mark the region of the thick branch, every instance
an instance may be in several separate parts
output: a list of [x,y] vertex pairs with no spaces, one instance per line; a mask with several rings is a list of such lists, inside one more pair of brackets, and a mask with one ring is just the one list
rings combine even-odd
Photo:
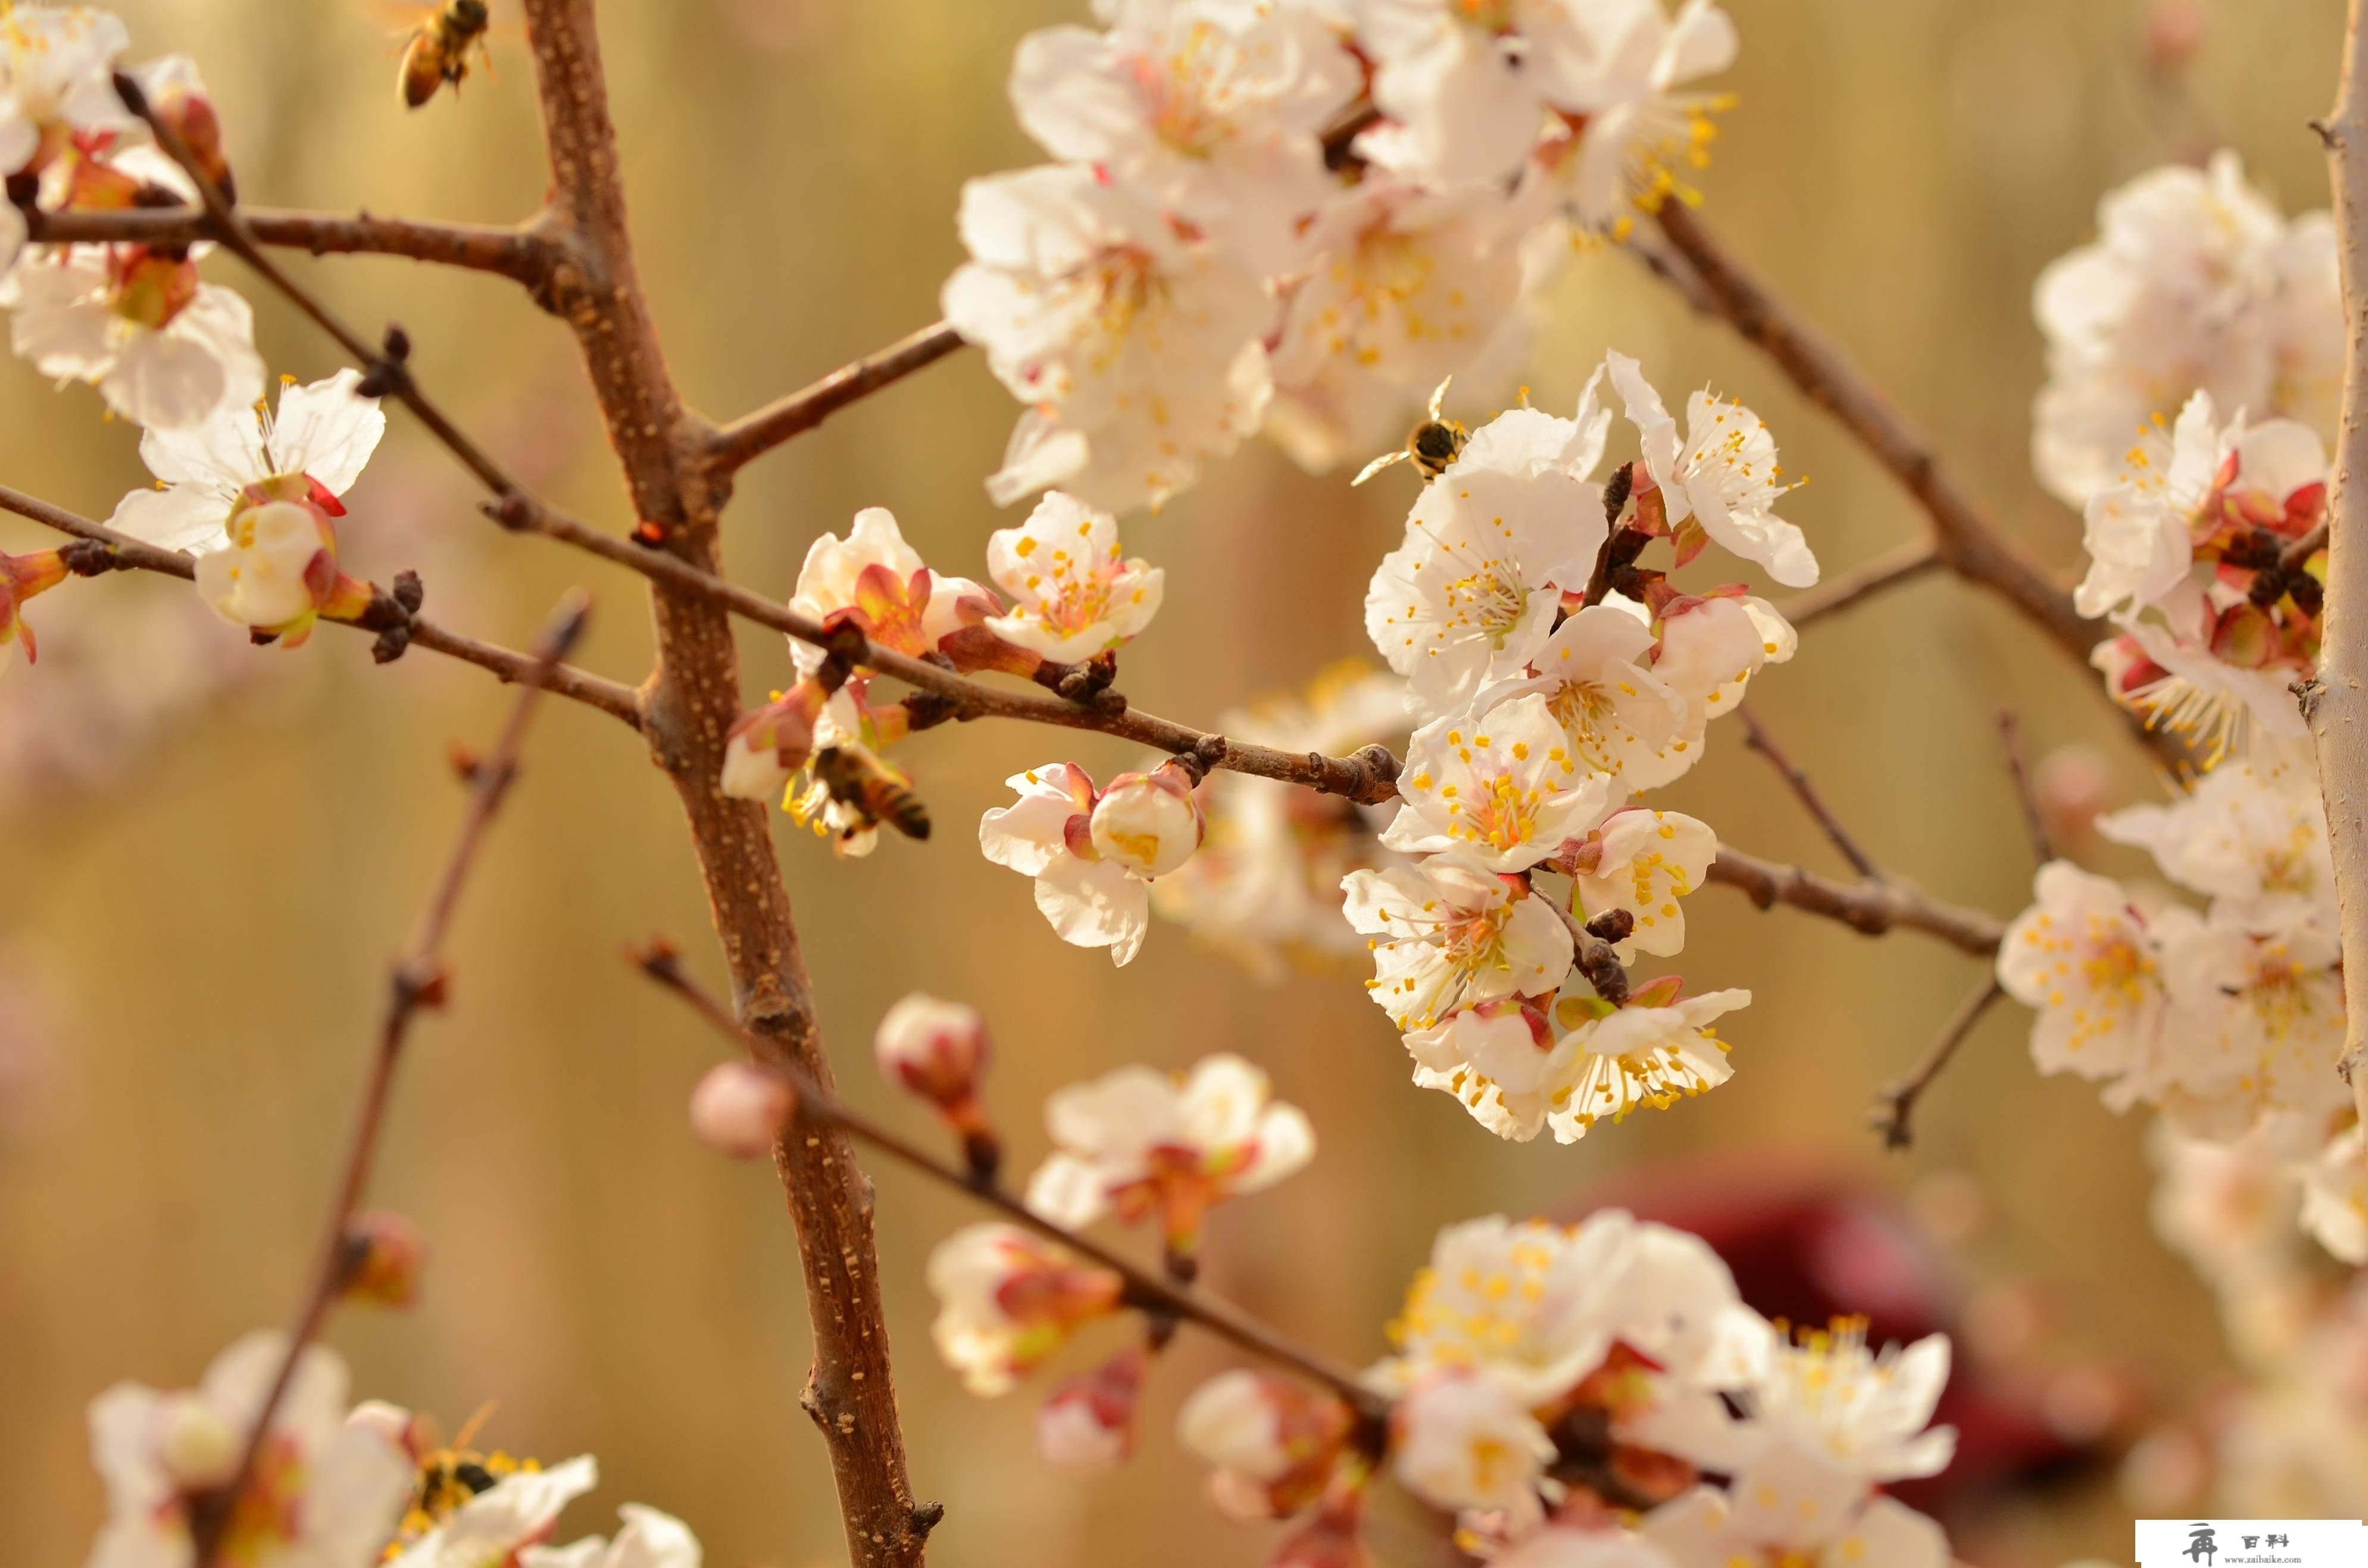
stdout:
[[2363,0],[2351,0],[2337,107],[2318,130],[2327,148],[2334,197],[2347,330],[2346,379],[2330,503],[2323,646],[2317,676],[2303,688],[2302,710],[2315,740],[2329,827],[2340,907],[2340,932],[2347,994],[2347,1032],[2343,1064],[2362,1121],[2368,1120],[2368,25],[2363,25]]
[[945,357],[962,346],[963,341],[951,324],[941,322],[920,330],[887,348],[849,364],[809,386],[716,430],[710,453],[719,471],[728,472],[822,423],[830,415]]
[[[264,244],[306,251],[313,255],[345,254],[386,255],[502,275],[535,290],[545,285],[556,254],[550,241],[533,225],[508,227],[424,222],[359,213],[346,215],[245,207],[240,211],[254,237]],[[30,241],[37,243],[132,243],[170,245],[225,238],[225,232],[203,208],[182,207],[108,211],[27,212]]]
[[[723,495],[711,485],[712,429],[685,410],[666,367],[636,273],[591,0],[526,0],[526,15],[552,172],[552,217],[568,255],[554,271],[550,301],[576,333],[612,444],[624,468],[652,562],[663,560],[712,577],[720,568],[717,513]],[[725,735],[739,709],[737,661],[728,610],[712,596],[662,582],[653,599],[659,659],[645,708],[654,756],[674,783],[691,832],[740,1013],[768,1065],[797,1071],[826,1091],[832,1082],[808,976],[763,804],[723,797],[719,788]],[[916,1568],[940,1508],[916,1506],[909,1480],[874,1253],[871,1188],[842,1131],[817,1127],[777,1148],[777,1163],[797,1228],[815,1353],[803,1402],[830,1454],[850,1557],[855,1568]],[[511,483],[495,494],[525,499]]]
[[1813,874],[1798,867],[1770,862],[1722,845],[1706,880],[1739,889],[1763,910],[1782,903],[1840,922],[1867,936],[1881,935],[1898,927],[1924,932],[1977,956],[1993,956],[2004,937],[2004,926],[1986,913],[1936,901],[1895,877],[1850,884]]
[[393,968],[377,1048],[312,1278],[284,1352],[228,1482],[191,1513],[192,1562],[214,1568],[222,1535],[256,1471],[271,1423],[290,1386],[306,1347],[317,1337],[331,1306],[349,1281],[352,1255],[349,1234],[374,1163],[395,1075],[411,1027],[420,1009],[441,1005],[444,979],[441,953],[453,914],[491,823],[516,774],[518,756],[548,676],[582,633],[589,605],[576,593],[564,601],[537,643],[532,665],[494,750],[474,767],[469,808],[405,952]]
[[[106,545],[108,561],[117,567],[151,572],[188,580],[194,576],[194,559],[137,540],[25,494],[0,485],[0,508],[70,535]],[[533,656],[452,631],[413,611],[400,615],[409,643],[480,666],[509,684],[524,680],[538,670]],[[639,730],[642,726],[641,698],[632,687],[562,663],[552,667],[542,678],[551,692],[595,708]],[[387,630],[368,615],[357,619],[324,619],[373,633]],[[376,611],[393,605],[381,592]]]
[[1943,563],[1939,551],[1930,539],[1909,541],[1848,573],[1823,581],[1819,585],[1786,599],[1776,608],[1795,629],[1857,606],[1891,588],[1917,579]]

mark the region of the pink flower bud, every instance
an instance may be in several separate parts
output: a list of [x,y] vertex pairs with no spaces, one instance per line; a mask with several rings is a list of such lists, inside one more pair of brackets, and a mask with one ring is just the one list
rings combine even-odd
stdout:
[[1053,1390],[1040,1411],[1038,1427],[1040,1449],[1048,1465],[1074,1471],[1099,1471],[1115,1468],[1132,1456],[1136,1441],[1136,1419],[1147,1361],[1140,1346],[1130,1346],[1096,1370],[1064,1381]]
[[877,1061],[883,1076],[951,1114],[975,1102],[981,1075],[990,1058],[991,1045],[983,1017],[974,1008],[915,993],[897,1002],[882,1019],[875,1037]]
[[1206,827],[1191,776],[1180,763],[1170,761],[1147,773],[1127,773],[1112,780],[1095,804],[1090,818],[1090,840],[1099,854],[1149,880],[1178,869],[1199,848]]
[[2174,77],[2184,72],[2200,53],[2205,42],[2206,26],[2203,8],[2193,0],[2155,0],[2145,18],[2144,45],[2147,69],[2157,77]]
[[736,1159],[752,1159],[769,1153],[795,1109],[795,1096],[788,1083],[746,1062],[725,1062],[710,1070],[694,1090],[689,1108],[693,1136],[708,1147]]
[[1304,1507],[1320,1494],[1347,1442],[1351,1424],[1349,1414],[1337,1400],[1316,1395],[1293,1382],[1260,1370],[1236,1369],[1212,1379],[1194,1392],[1178,1414],[1178,1434],[1184,1446],[1214,1469],[1211,1491],[1222,1511],[1244,1521],[1285,1517]]
[[16,557],[0,551],[0,669],[5,669],[17,642],[22,642],[28,664],[35,661],[38,650],[31,628],[20,620],[19,610],[24,602],[63,581],[69,574],[60,551],[47,551]]
[[2033,791],[2050,842],[2065,851],[2088,843],[2093,835],[2095,819],[2113,799],[2114,777],[2111,763],[2098,748],[2085,744],[2072,744],[2055,749],[2039,762],[2032,778]]
[[426,1243],[416,1226],[405,1216],[375,1210],[355,1216],[346,1227],[344,1270],[339,1294],[345,1299],[399,1308],[410,1307],[416,1301],[427,1256]]

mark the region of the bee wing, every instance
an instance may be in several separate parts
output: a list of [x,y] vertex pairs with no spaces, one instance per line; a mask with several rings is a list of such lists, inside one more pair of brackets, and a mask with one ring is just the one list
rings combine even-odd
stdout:
[[1361,485],[1387,468],[1400,462],[1412,460],[1412,456],[1407,450],[1401,449],[1378,457],[1368,463],[1351,482],[1352,487]]

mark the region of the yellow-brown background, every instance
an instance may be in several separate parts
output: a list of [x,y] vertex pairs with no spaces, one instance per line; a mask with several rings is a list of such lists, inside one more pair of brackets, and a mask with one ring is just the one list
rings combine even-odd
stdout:
[[[186,1383],[236,1333],[281,1321],[294,1296],[363,1063],[383,971],[458,810],[442,747],[487,733],[501,699],[490,682],[421,654],[382,672],[334,629],[297,655],[318,681],[200,721],[113,791],[49,799],[5,823],[0,936],[37,943],[71,1016],[53,1058],[0,1140],[0,1559],[78,1562],[101,1506],[85,1455],[82,1404],[117,1377]],[[1979,970],[1912,936],[1881,941],[1705,891],[1684,968],[1693,984],[1752,986],[1728,1088],[1569,1147],[1498,1144],[1446,1097],[1415,1092],[1389,1026],[1347,974],[1259,988],[1164,925],[1128,971],[1053,940],[1017,878],[973,853],[969,827],[1010,772],[1070,750],[1053,733],[985,726],[933,733],[909,748],[941,834],[842,866],[783,820],[781,845],[827,1031],[856,1098],[905,1118],[863,1062],[873,1019],[914,987],[984,1006],[1003,1049],[993,1087],[1023,1169],[1042,1149],[1032,1109],[1049,1088],[1127,1060],[1177,1065],[1220,1046],[1257,1059],[1315,1119],[1324,1153],[1313,1171],[1215,1222],[1217,1286],[1346,1358],[1363,1359],[1440,1223],[1549,1204],[1604,1174],[1706,1145],[1817,1152],[1903,1187],[1931,1171],[1974,1171],[1996,1198],[1980,1269],[2043,1282],[2060,1304],[2064,1353],[2112,1355],[2177,1390],[2215,1363],[2203,1295],[2146,1233],[2137,1128],[2028,1067],[2020,1013],[2001,1007],[1929,1108],[1917,1153],[1884,1162],[1861,1126],[1870,1092],[1918,1051]],[[543,1457],[598,1451],[605,1482],[569,1530],[608,1528],[614,1502],[644,1499],[692,1520],[721,1568],[844,1560],[823,1453],[795,1403],[808,1337],[788,1226],[768,1173],[718,1162],[687,1139],[681,1106],[712,1043],[615,961],[621,943],[673,930],[712,974],[703,903],[670,794],[622,730],[574,710],[552,713],[458,927],[454,1008],[419,1031],[373,1199],[416,1217],[436,1248],[426,1303],[408,1317],[343,1313],[331,1333],[367,1391],[458,1419],[498,1398],[495,1439]],[[2088,234],[2098,192],[2167,155],[2164,124],[2142,83],[2131,0],[1734,0],[1746,46],[1711,191],[1713,222],[1876,373],[2022,539],[2068,565],[2078,531],[2028,477],[2026,407],[2041,369],[2027,293],[2039,267]],[[645,280],[687,396],[713,416],[737,412],[934,318],[962,179],[1033,161],[1002,94],[1016,40],[1086,7],[1055,0],[609,0],[602,25]],[[1949,896],[2012,912],[2031,871],[1988,714],[2020,708],[2037,748],[2112,732],[2085,679],[1988,602],[1934,580],[1815,631],[1754,700],[1879,856]],[[502,222],[529,211],[544,183],[524,55],[499,40],[500,76],[408,116],[393,101],[390,49],[359,10],[330,0],[126,0],[139,53],[193,52],[216,90],[249,199]],[[892,1170],[879,1175],[880,1240],[916,1488],[948,1504],[939,1563],[1251,1562],[1259,1540],[1212,1517],[1167,1433],[1174,1400],[1221,1357],[1192,1341],[1161,1370],[1141,1462],[1107,1479],[1053,1477],[1032,1456],[1030,1399],[970,1400],[928,1351],[922,1259],[966,1207]],[[1128,692],[1151,710],[1195,720],[1357,650],[1366,574],[1395,536],[1403,475],[1354,494],[1256,446],[1127,540],[1170,574],[1163,616],[1126,657]],[[734,574],[785,595],[808,540],[882,504],[940,568],[973,572],[996,514],[982,494],[1014,409],[972,355],[883,393],[750,472],[728,522]],[[426,380],[567,505],[616,528],[630,523],[565,332],[498,281],[366,258],[300,266],[357,318],[409,325]],[[1711,381],[1759,407],[1813,483],[1790,507],[1833,571],[1918,529],[1904,495],[1739,343],[1697,323],[1615,253],[1573,267],[1529,378],[1545,406],[1563,406],[1607,342],[1641,355],[1665,389]],[[346,533],[366,569],[430,566],[431,603],[482,634],[520,642],[562,585],[588,582],[602,611],[586,662],[638,679],[648,642],[632,581],[491,533],[448,460],[398,414]],[[2337,0],[2220,0],[2195,87],[2202,109],[2289,209],[2325,203],[2324,172],[2304,121],[2331,98]],[[143,478],[131,431],[11,361],[0,379],[0,479],[96,515]],[[1812,827],[1729,732],[1676,796],[1740,846],[1833,869]],[[2039,1514],[1997,1521],[1996,1563],[2120,1549],[2108,1503],[2079,1525]],[[222,260],[213,275],[249,292],[272,368],[310,379],[335,365],[322,341]],[[185,592],[155,580],[73,585],[34,610],[62,622],[91,597]],[[781,679],[783,650],[745,639],[749,689]],[[1126,754],[1079,744],[1098,771]]]

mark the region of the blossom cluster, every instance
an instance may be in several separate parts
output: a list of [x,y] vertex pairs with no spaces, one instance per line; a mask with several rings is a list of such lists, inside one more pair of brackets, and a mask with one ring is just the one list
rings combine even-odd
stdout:
[[1054,485],[1114,513],[1162,503],[1263,426],[1308,467],[1327,468],[1380,442],[1437,382],[1507,364],[1520,344],[1523,295],[1578,231],[1622,236],[1637,210],[1692,194],[1682,176],[1706,160],[1719,101],[1685,86],[1730,64],[1737,46],[1732,24],[1713,0],[1689,0],[1673,18],[1659,0],[1538,0],[1486,6],[1445,0],[1097,0],[1098,28],[1059,25],[1021,40],[1009,89],[1019,124],[1058,162],[971,181],[961,199],[960,231],[971,259],[945,285],[945,312],[1025,408],[988,491],[1001,504]]

